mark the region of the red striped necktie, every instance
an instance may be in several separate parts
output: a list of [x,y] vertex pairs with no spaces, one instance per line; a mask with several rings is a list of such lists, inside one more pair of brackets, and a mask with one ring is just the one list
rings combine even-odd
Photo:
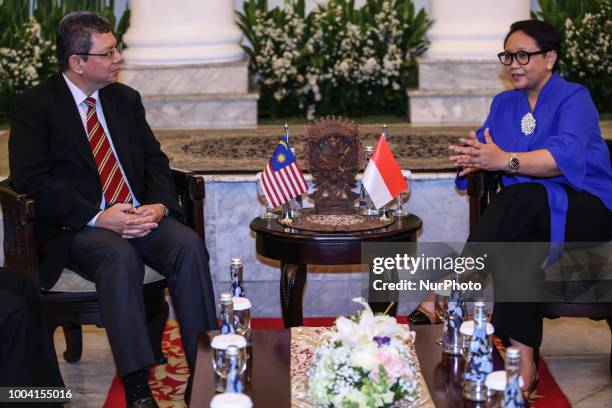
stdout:
[[128,203],[132,202],[132,197],[124,177],[119,167],[118,162],[112,150],[108,137],[100,123],[96,111],[96,100],[91,97],[87,97],[84,102],[88,105],[87,117],[87,136],[97,167],[107,208],[116,203]]

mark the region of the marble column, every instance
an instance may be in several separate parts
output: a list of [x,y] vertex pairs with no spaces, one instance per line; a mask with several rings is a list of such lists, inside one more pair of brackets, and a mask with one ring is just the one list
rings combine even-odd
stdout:
[[131,0],[130,26],[123,38],[127,48],[124,52],[125,63],[121,75],[122,82],[138,90],[142,95],[149,123],[156,128],[196,128],[253,126],[257,124],[257,95],[248,91],[248,63],[240,46],[242,34],[234,19],[233,0]]
[[412,123],[481,123],[486,117],[493,96],[509,86],[496,55],[503,50],[503,40],[512,22],[530,18],[530,0],[521,0],[494,2],[487,0],[430,0],[430,16],[434,23],[428,35],[431,44],[425,55],[418,60],[419,89],[408,91],[409,99],[409,114]]

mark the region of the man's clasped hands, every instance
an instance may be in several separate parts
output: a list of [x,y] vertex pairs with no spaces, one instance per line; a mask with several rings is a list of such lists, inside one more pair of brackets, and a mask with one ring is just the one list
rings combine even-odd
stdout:
[[157,228],[159,223],[164,216],[165,208],[163,205],[159,204],[142,205],[138,207],[134,207],[131,203],[118,203],[102,211],[95,222],[96,227],[106,228],[119,234],[125,239],[130,239],[143,237],[150,233],[153,229]]

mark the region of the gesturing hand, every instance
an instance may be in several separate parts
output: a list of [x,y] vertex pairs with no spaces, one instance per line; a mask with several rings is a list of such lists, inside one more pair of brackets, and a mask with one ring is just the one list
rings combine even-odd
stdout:
[[463,170],[458,174],[462,176],[480,169],[492,171],[506,169],[508,161],[509,154],[498,147],[494,142],[491,136],[488,127],[484,132],[485,142],[483,145],[477,138],[475,132],[471,131],[468,138],[461,138],[460,141],[464,146],[450,145],[449,149],[458,155],[450,156],[450,160],[454,162],[454,167],[463,167]]

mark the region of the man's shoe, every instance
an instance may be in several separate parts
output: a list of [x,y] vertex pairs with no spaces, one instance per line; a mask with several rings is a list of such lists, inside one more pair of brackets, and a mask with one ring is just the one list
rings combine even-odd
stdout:
[[187,385],[185,391],[184,397],[184,401],[187,406],[189,406],[191,398],[191,395],[193,383],[193,376],[190,376],[188,380]]
[[130,406],[127,408],[159,408],[154,398],[152,397],[145,397],[147,398],[142,398],[136,401]]

